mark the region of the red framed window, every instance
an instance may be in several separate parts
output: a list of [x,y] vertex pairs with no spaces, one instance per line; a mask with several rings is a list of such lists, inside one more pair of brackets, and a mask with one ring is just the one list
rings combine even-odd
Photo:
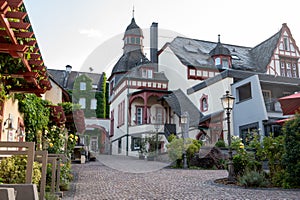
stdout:
[[203,112],[207,111],[208,109],[208,95],[203,94],[201,98],[200,99],[200,111]]

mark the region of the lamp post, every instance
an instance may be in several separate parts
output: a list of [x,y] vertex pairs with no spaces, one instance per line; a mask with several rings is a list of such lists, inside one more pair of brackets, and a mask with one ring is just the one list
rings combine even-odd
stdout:
[[228,134],[227,135],[229,148],[228,152],[229,156],[228,169],[228,183],[232,183],[235,182],[234,175],[234,171],[233,164],[232,160],[233,160],[232,154],[231,141],[230,122],[230,114],[233,108],[233,106],[235,98],[230,94],[229,95],[229,91],[226,91],[226,93],[221,99],[221,100],[224,110],[226,110]]
[[185,146],[186,142],[186,137],[188,133],[189,127],[189,116],[188,112],[184,112],[184,113],[181,117],[182,132],[183,142],[183,168],[186,169],[188,168],[187,162],[187,158]]

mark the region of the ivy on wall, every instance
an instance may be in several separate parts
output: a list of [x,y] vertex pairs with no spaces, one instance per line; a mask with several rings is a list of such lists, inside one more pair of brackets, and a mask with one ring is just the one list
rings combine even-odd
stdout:
[[42,100],[42,99],[33,94],[17,94],[16,93],[15,98],[19,100],[19,111],[24,114],[24,122],[26,129],[26,141],[38,142],[38,138],[37,135],[43,131],[48,129],[49,120],[50,116],[50,108],[47,106],[51,104],[50,103],[49,101]]
[[[106,74],[104,72],[103,74],[99,90],[94,90],[92,87],[92,79],[88,77],[88,76],[84,74],[80,76],[75,80],[73,90],[68,92],[72,95],[73,101],[74,102],[79,103],[79,99],[81,98],[85,98],[86,106],[85,104],[85,109],[83,109],[86,117],[108,118],[109,105],[108,104],[108,97],[107,93],[108,89],[107,86],[108,86],[106,82],[107,82]],[[91,102],[92,99],[97,99],[96,110],[91,109]],[[84,90],[80,90],[80,83],[85,81],[86,85],[86,89]]]

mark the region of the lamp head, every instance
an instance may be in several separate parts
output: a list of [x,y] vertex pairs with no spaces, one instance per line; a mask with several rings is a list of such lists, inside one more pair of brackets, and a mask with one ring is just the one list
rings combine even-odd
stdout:
[[235,98],[230,94],[229,95],[229,91],[226,91],[226,94],[222,96],[224,97],[221,98],[222,105],[225,110],[232,110],[234,103]]

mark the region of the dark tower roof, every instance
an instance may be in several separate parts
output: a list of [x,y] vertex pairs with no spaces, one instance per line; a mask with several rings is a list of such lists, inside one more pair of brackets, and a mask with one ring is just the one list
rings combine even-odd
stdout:
[[[136,24],[134,17],[133,17],[130,24],[128,25],[124,34],[124,39],[123,37],[124,43],[124,48],[123,46],[124,51],[123,55],[121,57],[117,62],[113,68],[112,73],[112,75],[118,73],[125,73],[128,71],[141,64],[148,63],[150,62],[144,54],[143,51],[142,41],[143,35],[142,29]],[[126,42],[126,37],[131,37],[134,36],[134,38],[140,38],[140,43],[133,42],[130,40]]]
[[225,55],[229,56],[231,55],[229,49],[223,46],[220,41],[220,35],[218,35],[218,42],[215,48],[210,51],[209,53],[211,56],[220,55]]
[[142,36],[143,38],[143,33],[141,28],[137,25],[134,18],[132,18],[131,23],[127,26],[124,36],[127,35],[131,35]]

